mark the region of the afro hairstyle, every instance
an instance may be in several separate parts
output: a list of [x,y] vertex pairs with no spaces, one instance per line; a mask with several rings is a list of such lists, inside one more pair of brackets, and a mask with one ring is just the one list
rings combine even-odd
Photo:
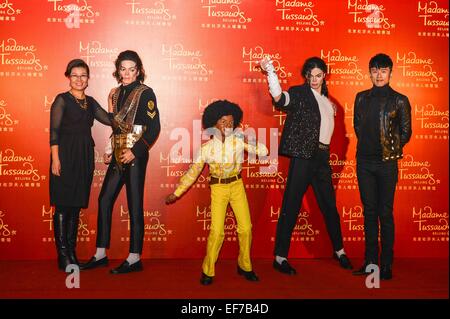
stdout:
[[227,100],[218,100],[208,105],[205,109],[203,113],[202,120],[203,127],[206,129],[215,126],[220,118],[227,115],[233,115],[233,130],[238,126],[242,119],[243,113],[242,109],[238,105]]

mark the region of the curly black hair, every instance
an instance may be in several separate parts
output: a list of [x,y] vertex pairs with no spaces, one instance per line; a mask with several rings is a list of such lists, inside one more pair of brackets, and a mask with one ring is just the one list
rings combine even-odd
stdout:
[[205,109],[203,113],[202,120],[203,127],[206,129],[215,126],[219,119],[227,115],[233,115],[233,130],[238,126],[242,119],[243,113],[242,109],[238,105],[227,100],[218,100],[208,105]]

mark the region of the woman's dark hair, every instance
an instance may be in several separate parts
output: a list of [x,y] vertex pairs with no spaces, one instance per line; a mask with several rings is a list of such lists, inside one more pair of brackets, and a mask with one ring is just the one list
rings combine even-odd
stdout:
[[[311,73],[311,71],[315,68],[317,68],[321,69],[325,75],[328,71],[326,63],[320,58],[318,57],[311,57],[306,60],[303,65],[301,73],[303,77],[307,80]],[[321,94],[327,96],[328,96],[328,91],[325,79],[324,78],[321,90]]]
[[87,72],[88,78],[90,74],[89,66],[86,63],[86,62],[81,59],[72,59],[68,64],[66,68],[66,70],[64,74],[67,77],[69,77],[73,68],[80,67],[84,68]]
[[115,66],[116,70],[113,73],[113,75],[116,79],[119,84],[122,80],[120,76],[119,71],[121,66],[121,62],[127,60],[135,62],[139,73],[137,77],[137,80],[141,83],[144,81],[145,77],[145,70],[144,70],[142,61],[139,56],[135,51],[128,50],[121,52],[118,56],[115,62]]
[[242,109],[238,105],[227,100],[218,100],[208,105],[205,109],[203,113],[202,120],[203,127],[206,129],[215,126],[218,120],[224,116],[229,115],[233,115],[233,130],[238,126],[242,119],[243,113]]
[[382,53],[379,53],[372,57],[369,62],[369,70],[372,68],[378,68],[376,69],[383,68],[389,68],[391,71],[393,67],[393,62],[391,58],[387,55]]

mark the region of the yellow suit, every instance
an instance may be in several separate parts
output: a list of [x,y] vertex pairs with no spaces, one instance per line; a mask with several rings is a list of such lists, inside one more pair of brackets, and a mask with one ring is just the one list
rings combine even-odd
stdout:
[[[245,271],[251,271],[252,267],[250,257],[250,251],[252,236],[251,230],[252,226],[248,204],[244,184],[240,178],[230,183],[224,184],[220,182],[209,186],[211,189],[211,225],[207,243],[207,249],[202,268],[204,274],[211,277],[215,275],[215,266],[224,238],[224,227],[227,204],[230,204],[236,217],[238,226],[237,228],[239,243],[239,252],[238,263],[239,267]],[[239,175],[242,169],[242,165],[244,158],[244,151],[260,156],[264,156],[268,154],[266,146],[260,143],[253,145],[245,143],[243,139],[233,135],[226,137],[224,142],[215,137],[202,145],[195,158],[193,163],[185,174],[181,177],[179,185],[174,193],[178,197],[188,190],[196,180],[204,168],[206,162],[209,166],[211,177],[219,179],[234,177]]]

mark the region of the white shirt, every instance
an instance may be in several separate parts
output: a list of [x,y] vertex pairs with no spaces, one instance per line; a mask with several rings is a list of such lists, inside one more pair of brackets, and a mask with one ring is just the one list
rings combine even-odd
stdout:
[[317,91],[311,88],[318,103],[321,117],[320,131],[319,140],[321,143],[329,145],[331,140],[332,135],[334,130],[334,124],[335,108],[327,97],[318,93]]

